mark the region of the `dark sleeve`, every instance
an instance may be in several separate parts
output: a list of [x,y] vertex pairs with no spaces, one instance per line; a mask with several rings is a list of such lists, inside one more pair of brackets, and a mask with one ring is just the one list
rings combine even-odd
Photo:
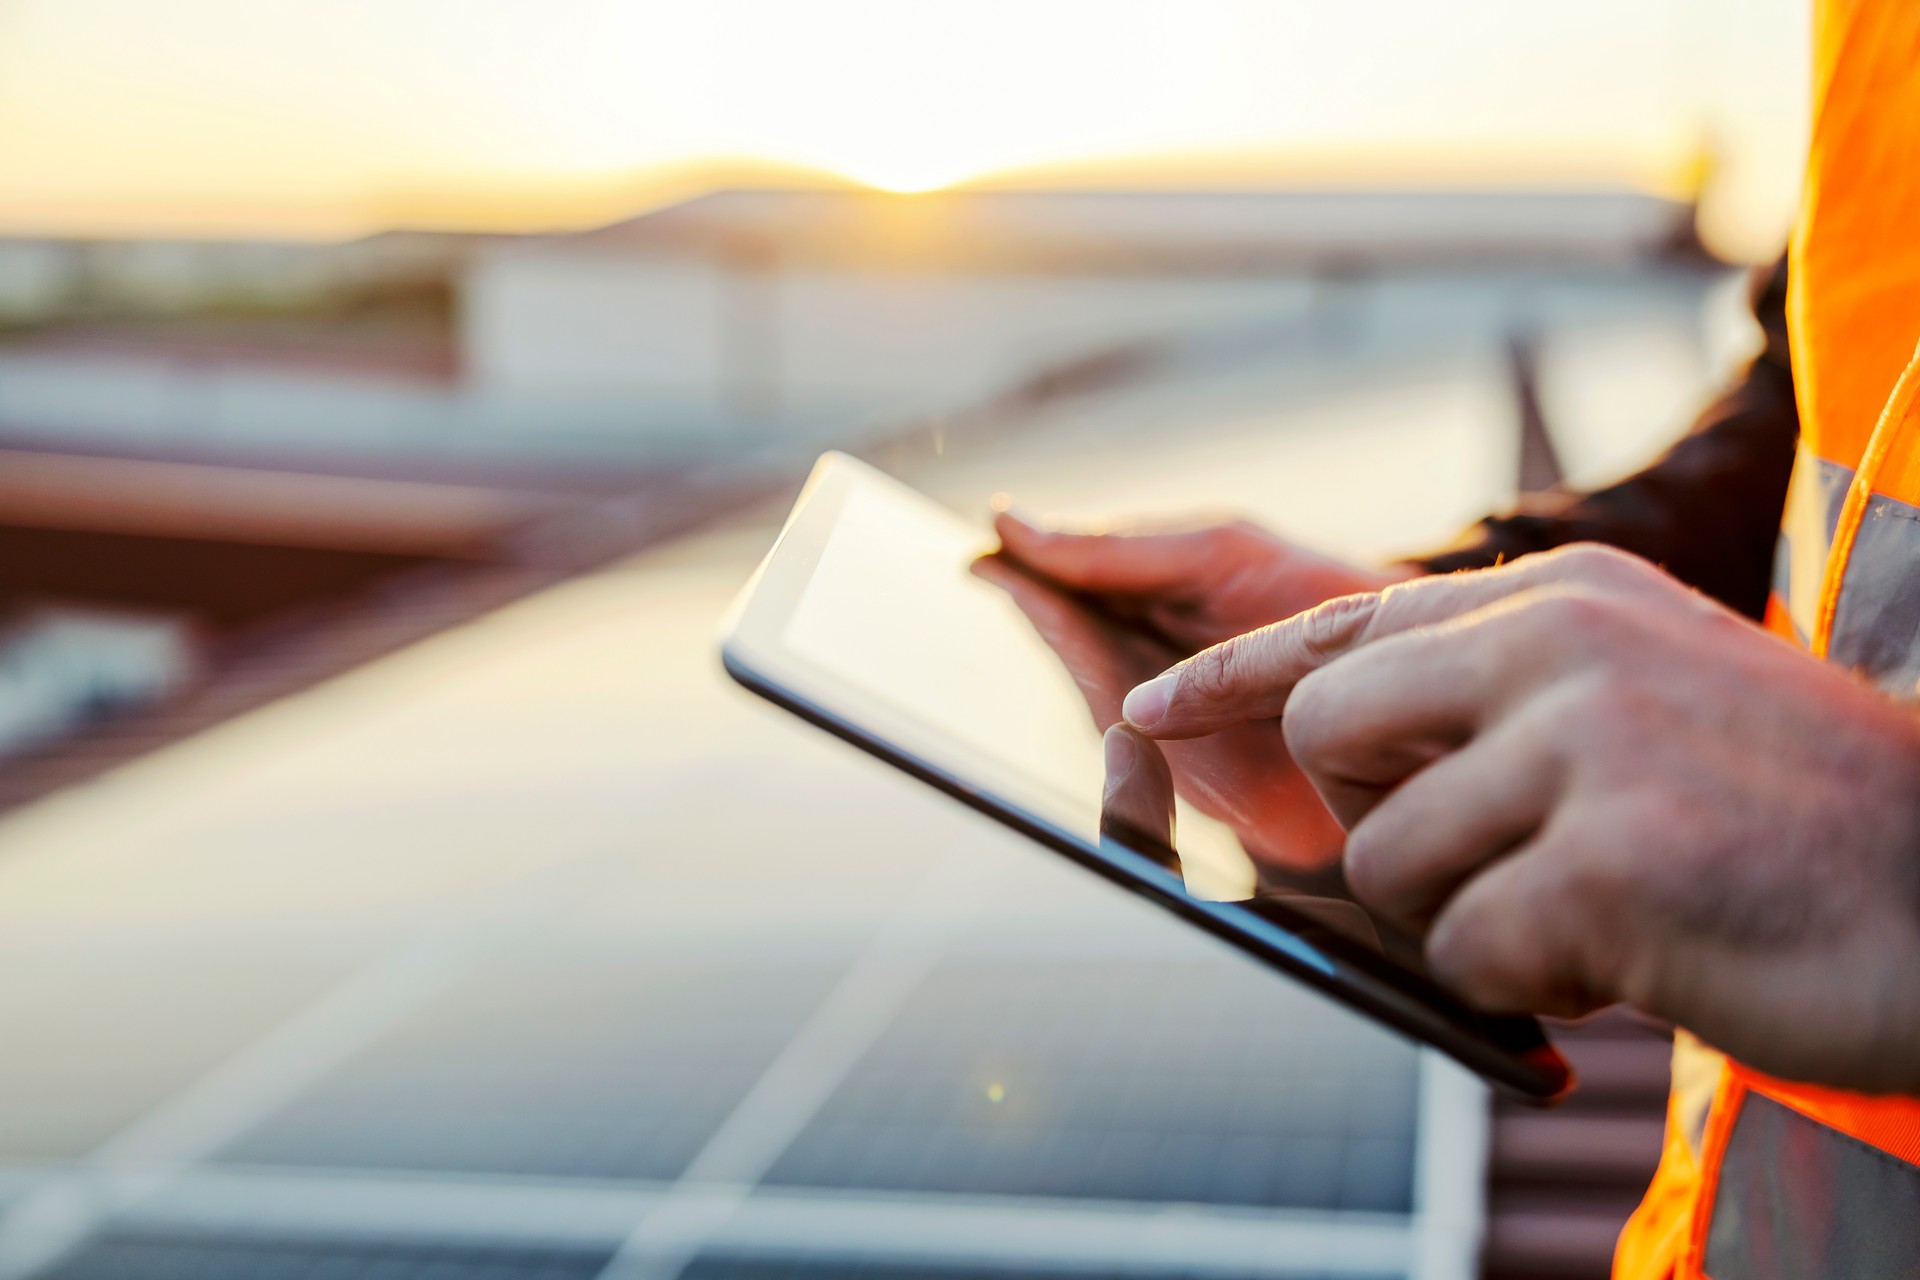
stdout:
[[1434,573],[1485,567],[1532,552],[1583,540],[1613,544],[1661,565],[1677,577],[1751,617],[1764,611],[1779,523],[1796,448],[1798,425],[1785,321],[1786,267],[1784,261],[1755,273],[1750,301],[1765,334],[1765,346],[1740,377],[1703,412],[1687,435],[1648,468],[1612,486],[1588,494],[1556,490],[1524,496],[1511,512],[1493,516],[1472,527],[1453,548],[1415,561]]

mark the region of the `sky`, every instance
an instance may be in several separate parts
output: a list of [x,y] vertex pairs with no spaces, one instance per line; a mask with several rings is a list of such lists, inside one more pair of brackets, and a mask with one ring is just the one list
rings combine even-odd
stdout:
[[1675,191],[1710,150],[1709,234],[1743,257],[1765,255],[1790,218],[1804,138],[1805,0],[1198,0],[164,0],[0,0],[0,230],[87,233],[332,236],[393,224],[514,227],[587,223],[717,182],[823,176],[906,190],[951,184],[1248,186],[1311,182],[1622,182]]

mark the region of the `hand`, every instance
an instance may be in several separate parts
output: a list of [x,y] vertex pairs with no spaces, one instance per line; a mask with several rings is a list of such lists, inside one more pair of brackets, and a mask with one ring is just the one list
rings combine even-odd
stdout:
[[[1343,835],[1304,774],[1290,760],[1278,723],[1249,724],[1193,742],[1168,743],[1165,749],[1138,744],[1166,761],[1175,790],[1198,811],[1230,827],[1253,866],[1256,884],[1287,875],[1337,870]],[[1178,650],[1138,630],[1104,619],[1054,585],[1038,579],[997,553],[976,560],[972,573],[1005,592],[1063,664],[1086,702],[1094,727],[1107,735],[1109,749],[1133,744],[1108,732],[1122,721],[1122,698],[1137,682],[1179,656]],[[1117,769],[1109,757],[1109,783]]]
[[1054,530],[1032,525],[997,501],[996,530],[1008,555],[1039,574],[1073,590],[1095,595],[1116,612],[1144,622],[1188,650],[1204,647],[1291,616],[1334,597],[1379,590],[1417,574],[1411,567],[1367,570],[1299,548],[1247,522],[1136,527],[1116,532]]
[[1344,599],[1202,653],[1128,695],[1126,717],[1148,737],[1184,739],[1251,718],[1280,716],[1293,753],[1348,830],[1348,882],[1373,909],[1424,935],[1433,972],[1486,1009],[1577,1015],[1617,1000],[1678,1023],[1763,1072],[1865,1091],[1920,1092],[1920,729],[1911,713],[1843,670],[1811,658],[1625,553],[1577,546],[1480,572],[1438,577]]
[[[1034,577],[999,553],[975,561],[973,574],[1005,591],[1073,678],[1103,739],[1105,774],[1099,821],[1101,837],[1156,861],[1183,880],[1189,892],[1201,897],[1279,905],[1285,909],[1288,927],[1307,936],[1335,936],[1406,963],[1418,957],[1413,940],[1383,932],[1344,892],[1340,864],[1344,834],[1288,755],[1278,721],[1239,725],[1197,740],[1155,744],[1122,721],[1121,698],[1141,677],[1163,668],[1174,655],[1163,641],[1099,615],[1055,586]],[[1189,820],[1175,839],[1177,797],[1220,825],[1210,831]]]

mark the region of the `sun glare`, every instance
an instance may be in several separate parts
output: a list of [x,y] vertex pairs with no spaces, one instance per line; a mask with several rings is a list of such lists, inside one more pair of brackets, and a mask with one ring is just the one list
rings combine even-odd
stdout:
[[962,167],[938,164],[933,158],[905,156],[896,160],[880,162],[840,164],[833,166],[835,172],[863,186],[897,194],[924,194],[950,187],[978,175],[977,171]]
[[951,185],[953,180],[940,176],[930,176],[908,168],[884,173],[849,172],[845,175],[861,185],[885,192],[905,195],[930,193]]

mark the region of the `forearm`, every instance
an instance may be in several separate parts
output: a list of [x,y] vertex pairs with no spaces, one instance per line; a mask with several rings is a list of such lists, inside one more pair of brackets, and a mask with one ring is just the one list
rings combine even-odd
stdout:
[[1687,435],[1652,466],[1618,484],[1590,493],[1552,492],[1525,496],[1515,509],[1476,524],[1456,546],[1416,561],[1433,573],[1479,567],[1573,542],[1592,541],[1615,545],[1665,567],[1673,575],[1751,617],[1763,612],[1779,523],[1799,427],[1785,331],[1785,272],[1783,263],[1755,282],[1754,311],[1766,335],[1766,347],[1737,381],[1705,411]]

